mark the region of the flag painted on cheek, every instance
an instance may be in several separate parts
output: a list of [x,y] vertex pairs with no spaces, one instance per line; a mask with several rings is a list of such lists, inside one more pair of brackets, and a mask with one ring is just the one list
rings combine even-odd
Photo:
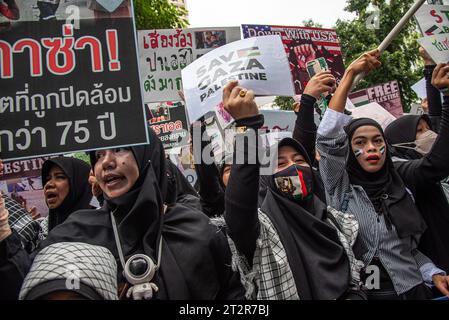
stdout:
[[363,153],[363,150],[361,149],[356,149],[354,152],[354,154],[356,158],[360,157]]
[[386,150],[386,146],[382,146],[380,149],[380,153],[383,155],[384,155]]

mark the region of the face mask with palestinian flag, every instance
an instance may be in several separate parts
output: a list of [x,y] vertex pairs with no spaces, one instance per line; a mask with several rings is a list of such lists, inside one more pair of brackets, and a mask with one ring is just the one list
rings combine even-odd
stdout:
[[313,194],[312,189],[312,181],[313,177],[311,168],[294,164],[287,168],[273,175],[274,182],[276,187],[281,194],[286,197],[296,202],[302,202],[311,198]]

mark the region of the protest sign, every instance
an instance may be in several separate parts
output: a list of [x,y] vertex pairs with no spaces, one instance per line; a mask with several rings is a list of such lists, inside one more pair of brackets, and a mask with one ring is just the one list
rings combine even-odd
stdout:
[[165,149],[177,148],[188,144],[189,138],[189,131],[186,115],[185,105],[180,102],[167,102],[161,103],[147,104],[147,118],[149,126],[151,127],[162,142]]
[[449,33],[449,5],[422,5],[420,9],[416,12],[415,16],[419,26],[423,34],[428,36],[432,35],[436,35],[444,33]]
[[181,70],[198,58],[212,50],[226,44],[240,39],[240,27],[227,27],[225,28],[207,28],[173,29],[145,30],[138,31],[140,71],[144,97],[144,102],[174,101],[179,100],[178,91],[182,90]]
[[193,156],[190,150],[190,146],[184,146],[181,148],[175,148],[170,150],[175,152],[169,152],[169,158],[177,167],[182,173],[194,189],[199,190],[199,183],[197,174],[195,170],[195,167],[193,163]]
[[134,23],[132,13],[132,2],[128,0],[120,1],[118,6],[103,6],[99,1],[77,2],[75,6],[65,2],[51,7],[55,11],[45,10],[40,6],[35,7],[33,1],[17,0],[21,19],[0,25],[0,158],[11,160],[51,154],[146,143],[148,139],[144,107],[141,94]]
[[353,118],[369,118],[374,120],[378,122],[384,130],[391,122],[397,120],[394,116],[377,103],[373,102],[366,105],[356,108],[351,111]]
[[260,112],[264,117],[264,126],[261,128],[271,132],[293,132],[295,124],[296,119],[296,115],[293,111],[271,110],[261,110]]
[[[426,82],[425,78],[423,78],[420,80],[411,87],[412,89],[417,95],[421,100],[428,97],[427,96]],[[443,99],[443,94],[441,94],[441,99]]]
[[412,103],[409,112],[409,114],[414,115],[421,115],[425,113],[421,105],[420,104]]
[[449,34],[442,34],[438,35],[430,36],[418,39],[419,44],[424,48],[431,57],[437,64],[441,63],[445,64],[449,62]]
[[350,94],[349,98],[356,107],[362,106],[371,102],[376,102],[395,117],[399,117],[403,115],[403,109],[400,92],[399,83],[396,81],[390,81],[390,82],[367,88]]
[[280,35],[287,53],[294,82],[296,94],[301,94],[310,79],[306,67],[307,63],[320,57],[324,57],[330,70],[337,80],[338,85],[345,71],[340,44],[335,30],[318,28],[304,27],[276,26],[262,25],[242,25],[242,31],[245,38],[268,35]]
[[225,45],[206,54],[182,70],[182,75],[184,90],[190,122],[194,121],[221,104],[223,87],[231,80],[238,80],[241,86],[253,90],[256,95],[273,95],[290,96],[295,95],[287,58],[281,41],[278,36],[266,36],[241,40]]
[[423,78],[420,80],[411,87],[412,89],[417,95],[420,99],[423,99],[427,97],[426,87],[426,83],[425,78]]
[[292,132],[286,131],[273,131],[275,132],[270,132],[262,135],[262,143],[265,148],[270,148],[274,146],[280,142],[282,140],[286,138],[292,138]]
[[22,204],[25,203],[28,208],[35,207],[42,217],[48,215],[48,208],[45,202],[41,173],[42,166],[45,161],[52,157],[42,157],[40,158],[35,158],[4,162],[4,167],[3,172],[0,173],[0,191]]

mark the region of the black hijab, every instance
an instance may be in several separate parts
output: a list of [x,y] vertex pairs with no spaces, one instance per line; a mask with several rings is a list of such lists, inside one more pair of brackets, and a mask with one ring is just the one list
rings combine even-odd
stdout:
[[364,189],[374,208],[377,213],[384,216],[387,226],[394,225],[400,238],[405,238],[411,236],[417,236],[422,234],[426,228],[425,223],[421,215],[407,191],[404,183],[394,167],[391,157],[390,151],[390,147],[387,143],[385,152],[386,158],[384,166],[378,172],[372,173],[366,172],[360,165],[356,158],[352,149],[351,142],[354,134],[357,129],[364,126],[371,126],[377,128],[386,142],[385,135],[381,126],[374,120],[366,118],[353,119],[344,129],[348,137],[349,148],[346,163],[346,168],[351,184],[360,186]]
[[[129,192],[113,199],[105,198],[104,206],[98,210],[84,210],[72,215],[65,223],[54,229],[50,237],[43,242],[42,246],[64,241],[83,242],[108,248],[118,260],[118,253],[109,213],[114,210],[123,253],[126,259],[137,253],[144,253],[157,262],[159,244],[162,240],[162,250],[161,265],[155,277],[155,283],[160,288],[155,298],[164,299],[215,299],[220,289],[219,279],[226,278],[217,273],[226,268],[225,263],[231,263],[225,259],[221,265],[216,259],[230,254],[225,237],[212,225],[207,217],[200,212],[177,203],[169,206],[164,215],[163,195],[160,185],[167,186],[165,159],[160,157],[164,152],[162,144],[155,134],[150,130],[150,145],[130,147],[139,168],[139,178]],[[95,162],[95,155],[93,151],[90,158]],[[123,269],[118,261],[119,270]]]
[[167,192],[165,200],[166,204],[171,204],[176,203],[179,199],[183,197],[188,196],[198,197],[198,195],[194,188],[190,184],[182,173],[177,166],[168,159],[166,159],[166,166],[167,170],[166,171],[168,184],[167,188]]
[[355,131],[361,127],[366,126],[371,126],[377,128],[385,140],[383,130],[379,124],[374,120],[366,118],[361,118],[359,119],[355,119],[345,127],[345,131],[348,137],[350,150],[349,151],[346,163],[346,167],[350,180],[351,184],[362,186],[370,199],[374,204],[378,202],[377,200],[389,187],[392,182],[392,177],[391,173],[393,166],[390,155],[388,151],[388,145],[385,153],[386,157],[385,164],[379,172],[372,173],[366,172],[360,165],[352,150],[351,143]]
[[[387,127],[385,131],[385,135],[387,139],[389,144],[392,145],[403,143],[410,143],[409,147],[414,147],[414,142],[416,139],[417,128],[419,123],[421,119],[425,120],[431,129],[431,125],[430,118],[426,115],[406,115],[399,118],[394,121]],[[391,147],[391,155],[404,159],[409,160],[421,159],[422,155],[416,151],[411,149],[395,147]]]
[[56,226],[64,222],[70,214],[78,210],[91,208],[90,204],[92,197],[91,187],[88,181],[91,168],[86,162],[75,158],[67,157],[59,157],[47,160],[44,162],[41,173],[43,185],[48,181],[47,177],[52,167],[56,165],[65,173],[69,181],[69,193],[59,207],[54,209],[49,210],[48,230],[50,231]]
[[[273,176],[261,176],[259,199],[262,211],[270,218],[276,229],[286,251],[290,266],[300,298],[305,300],[312,299],[338,299],[347,291],[350,281],[350,271],[349,261],[335,229],[326,222],[327,214],[327,207],[315,196],[307,202],[300,204],[282,196],[274,185]],[[280,141],[278,149],[283,146],[291,146],[305,157],[307,163],[312,167],[311,162],[301,144],[293,139],[287,138]]]

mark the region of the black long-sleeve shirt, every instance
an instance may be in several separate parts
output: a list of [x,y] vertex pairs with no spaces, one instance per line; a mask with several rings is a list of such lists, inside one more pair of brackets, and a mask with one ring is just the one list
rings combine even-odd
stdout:
[[[209,164],[205,163],[202,158],[203,154],[208,147],[210,147],[211,140],[209,139],[202,140],[205,130],[204,123],[201,127],[201,142],[193,143],[195,163],[195,169],[198,179],[200,201],[203,212],[209,217],[220,216],[224,214],[224,187],[221,182],[220,174],[215,163]],[[212,150],[208,153],[211,158],[214,156]],[[199,146],[199,150],[195,149]]]
[[297,116],[293,133],[293,138],[300,142],[305,149],[313,165],[314,181],[315,181],[314,188],[314,193],[326,204],[326,198],[325,189],[319,171],[319,165],[316,159],[316,146],[317,128],[314,117],[314,106],[316,102],[315,98],[304,93],[301,98],[300,109],[296,114]]
[[301,98],[300,104],[301,106],[299,112],[296,113],[297,116],[293,133],[293,138],[300,142],[306,150],[308,155],[311,160],[315,159],[315,147],[316,143],[317,127],[314,121],[314,105],[316,102],[315,98],[307,94],[303,94]]
[[438,132],[440,125],[440,121],[442,114],[442,107],[441,94],[439,90],[432,85],[432,75],[436,65],[432,65],[430,66],[425,66],[424,71],[424,75],[426,83],[426,91],[428,103],[428,114],[431,121],[432,129],[433,131]]
[[[259,161],[247,161],[257,155],[258,149],[258,143],[254,144],[250,142],[254,139],[247,138],[247,136],[255,133],[250,132],[246,134],[238,134],[235,138],[234,157],[230,176],[225,194],[225,218],[227,226],[228,234],[234,242],[238,250],[244,254],[248,261],[252,261],[256,246],[256,242],[259,235],[258,201],[260,165]],[[256,130],[262,127],[264,122],[263,114],[257,116],[236,121],[237,126],[244,126]],[[237,160],[244,159],[243,163],[238,163]]]

